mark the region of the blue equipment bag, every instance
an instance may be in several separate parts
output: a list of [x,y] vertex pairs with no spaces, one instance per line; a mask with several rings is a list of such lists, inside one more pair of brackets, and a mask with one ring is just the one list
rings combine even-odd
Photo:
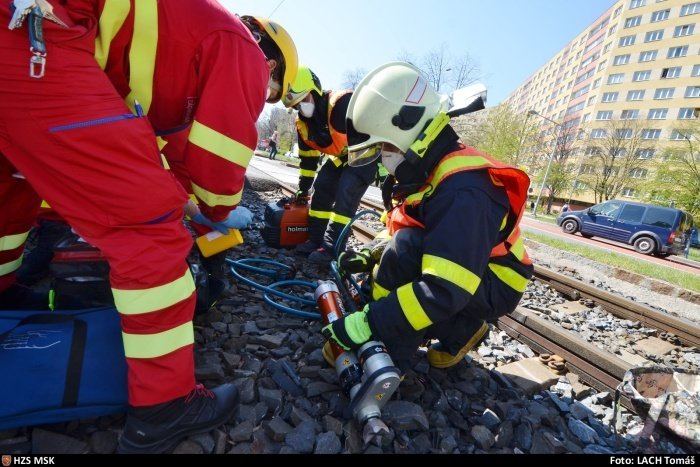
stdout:
[[0,367],[3,379],[0,389],[0,430],[42,424],[54,423],[106,415],[127,411],[127,371],[118,313],[114,307],[67,311],[0,311]]

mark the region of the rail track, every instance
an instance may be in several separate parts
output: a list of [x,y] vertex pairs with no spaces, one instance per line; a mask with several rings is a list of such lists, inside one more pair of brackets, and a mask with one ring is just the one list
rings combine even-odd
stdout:
[[[573,333],[550,321],[545,320],[529,309],[519,306],[515,311],[506,316],[499,318],[496,326],[513,338],[527,345],[534,351],[541,354],[557,354],[565,360],[567,369],[577,374],[582,381],[599,391],[607,391],[613,393],[621,381],[626,371],[634,365],[606,351],[602,350]],[[690,347],[700,347],[700,327],[695,323],[666,314],[647,306],[610,293],[578,280],[536,265],[535,270],[535,280],[545,283],[572,301],[589,300],[613,315],[626,320],[637,321],[644,325],[678,337],[683,344]],[[377,232],[372,226],[361,221],[353,224],[353,234],[361,243],[373,239]],[[363,200],[360,208],[381,212],[384,208],[379,204]],[[282,184],[282,190],[291,195],[295,190]],[[622,404],[630,410],[634,410],[630,402],[623,398]]]

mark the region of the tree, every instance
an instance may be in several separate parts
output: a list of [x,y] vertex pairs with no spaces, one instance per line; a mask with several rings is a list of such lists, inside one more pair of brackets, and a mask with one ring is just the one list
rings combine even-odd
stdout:
[[276,130],[278,133],[278,148],[280,152],[290,151],[296,142],[296,138],[295,113],[285,109],[273,107],[270,112],[266,112],[261,115],[256,124],[260,139],[270,138]]
[[423,56],[419,58],[415,58],[412,54],[405,52],[399,55],[399,60],[411,63],[418,67],[425,75],[431,85],[439,92],[448,93],[473,83],[481,79],[481,71],[478,62],[466,53],[462,56],[454,57],[450,54],[447,45],[443,43],[442,45],[428,52]]
[[680,134],[685,136],[676,146],[667,148],[662,155],[662,159],[657,165],[656,175],[648,190],[650,197],[668,202],[674,202],[676,206],[688,211],[694,216],[700,215],[700,123],[678,130]]
[[[535,174],[534,179],[539,183],[540,189],[547,194],[546,214],[550,214],[554,199],[558,197],[572,186],[573,177],[575,173],[575,165],[570,162],[575,152],[575,147],[578,141],[577,120],[570,120],[558,125],[553,125],[549,129],[539,133],[535,140],[536,146],[535,157],[531,163],[531,172]],[[547,165],[549,165],[549,171],[547,171]]]
[[589,156],[588,163],[582,167],[583,175],[582,179],[593,189],[596,203],[615,198],[625,189],[638,190],[644,185],[642,180],[647,173],[649,165],[648,160],[640,158],[639,151],[644,148],[643,129],[637,120],[629,119],[627,120],[616,120],[608,122],[605,128],[600,128],[593,130],[593,135],[588,141],[585,155]]
[[342,85],[341,86],[346,89],[355,89],[358,84],[367,73],[367,71],[363,68],[356,68],[353,70],[347,70],[344,72]]

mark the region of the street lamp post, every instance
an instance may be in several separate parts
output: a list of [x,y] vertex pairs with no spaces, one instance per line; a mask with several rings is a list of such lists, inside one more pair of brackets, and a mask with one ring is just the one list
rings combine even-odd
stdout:
[[[532,212],[533,216],[537,218],[537,211],[548,177],[553,159],[557,149],[557,142],[555,139],[555,143],[549,158],[544,177],[536,200]],[[527,115],[536,115],[552,123],[557,127],[561,128],[561,124],[544,116],[533,110],[529,110]]]

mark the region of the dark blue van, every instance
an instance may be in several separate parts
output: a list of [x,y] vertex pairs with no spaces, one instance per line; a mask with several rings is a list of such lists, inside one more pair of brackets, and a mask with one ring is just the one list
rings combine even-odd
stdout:
[[589,238],[595,236],[633,245],[636,251],[643,254],[655,254],[663,257],[673,254],[682,255],[694,225],[692,216],[679,209],[628,201],[611,200],[593,206],[583,211],[566,211],[557,216],[557,223],[564,232],[572,234],[580,232],[583,237]]

